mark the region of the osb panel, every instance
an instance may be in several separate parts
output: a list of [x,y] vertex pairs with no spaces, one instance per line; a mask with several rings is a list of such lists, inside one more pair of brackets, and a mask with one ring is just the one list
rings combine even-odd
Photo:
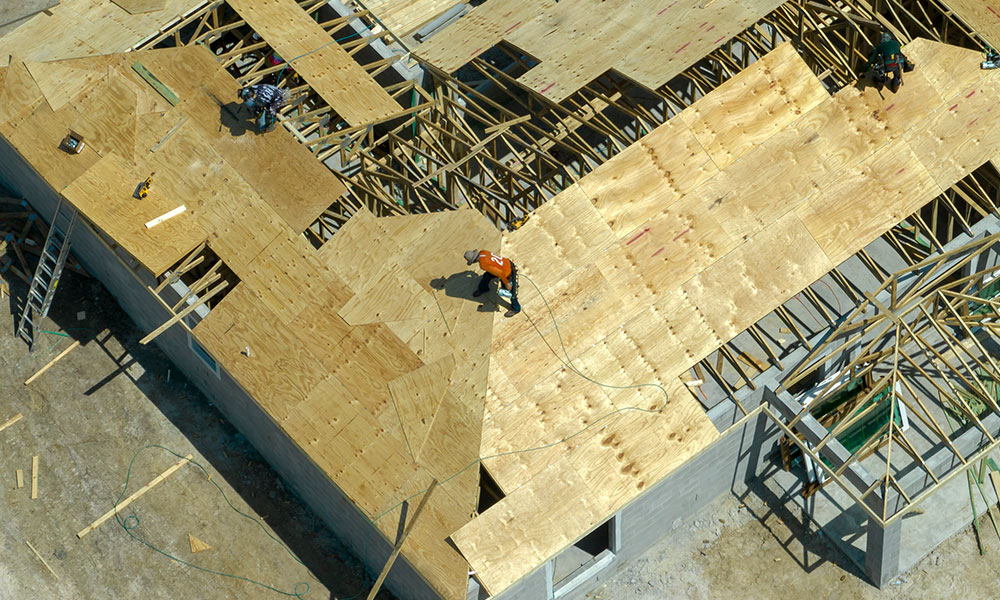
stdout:
[[401,107],[339,44],[331,43],[333,39],[292,0],[232,0],[229,5],[286,60],[294,60],[294,69],[338,114],[351,125],[357,126],[399,112]]
[[[454,533],[452,537],[491,596],[497,594],[550,557],[552,552],[573,543],[576,530],[584,531],[596,524],[603,514],[603,508],[583,479],[563,459],[554,463],[528,485],[513,491],[505,498]],[[555,498],[561,499],[558,506],[552,504]],[[574,525],[570,528],[566,527],[567,521]]]
[[477,7],[418,47],[416,53],[421,58],[449,73],[454,71],[497,43],[508,33],[546,9],[556,5],[555,0],[509,0],[505,2],[486,2]]
[[[820,278],[835,266],[827,257],[804,225],[794,213],[789,213],[757,234],[752,240],[742,245],[682,285],[684,293],[708,322],[716,338],[730,340],[771,311],[779,304]],[[774,260],[791,248],[795,248],[795,261]],[[679,365],[678,374],[692,365]]]
[[106,66],[102,69],[91,62],[78,66],[71,61],[60,61],[47,63],[31,62],[25,62],[25,65],[44,95],[51,108],[57,110],[102,78],[106,76],[107,72]]
[[787,41],[714,90],[712,94],[681,113],[680,118],[688,125],[719,168],[723,169],[751,149],[799,118],[803,114],[829,98],[829,94],[795,50]]
[[199,4],[198,0],[160,0],[158,9],[132,14],[109,0],[62,0],[59,4],[39,13],[0,39],[0,65],[5,65],[8,54],[16,54],[27,60],[46,61],[123,52],[142,41],[156,34],[169,23]]
[[392,396],[409,450],[415,459],[420,456],[429,431],[449,385],[449,379],[455,368],[455,357],[450,355],[432,363],[423,366],[388,382],[389,391]]
[[943,192],[904,141],[896,140],[856,167],[848,170],[836,181],[796,211],[834,266],[845,260],[876,238],[916,211],[927,202]]
[[30,112],[39,103],[44,100],[44,96],[31,76],[23,62],[18,57],[12,57],[10,66],[6,69],[2,90],[0,90],[0,124],[5,134],[18,125],[19,121],[18,117]]
[[123,157],[131,157],[135,152],[135,146],[137,115],[137,95],[128,82],[112,71],[107,78],[93,86],[77,98],[74,105],[79,115],[72,123],[71,128],[81,134],[85,140],[103,155],[114,152]]
[[521,84],[555,102],[560,102],[584,85],[612,69],[650,89],[658,88],[727,40],[780,5],[781,0],[725,1],[703,2],[699,0],[654,0],[639,3],[605,2],[598,0],[580,0],[571,2],[537,4],[529,2],[488,2],[476,8],[419,48],[417,55],[450,73],[504,39],[541,62],[518,79]]
[[424,24],[444,13],[462,1],[460,0],[375,0],[366,3],[366,7],[378,16],[381,22],[398,36],[403,37],[414,31]]
[[135,200],[132,195],[140,180],[124,161],[115,154],[108,154],[62,191],[63,195],[85,216],[157,276],[166,270],[206,239],[207,235],[190,214],[184,212],[149,229],[144,224],[182,205],[184,199],[167,197],[162,194],[154,194],[141,201]]
[[950,9],[965,23],[984,37],[994,47],[1000,47],[1000,6],[995,1],[971,0],[946,0],[942,3]]
[[679,120],[675,119],[664,124],[582,179],[579,185],[613,231],[620,236],[638,227],[650,217],[672,204],[675,200],[719,171],[689,128]]

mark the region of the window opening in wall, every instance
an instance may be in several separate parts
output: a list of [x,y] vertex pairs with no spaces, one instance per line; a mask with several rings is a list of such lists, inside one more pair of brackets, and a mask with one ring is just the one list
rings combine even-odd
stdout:
[[217,377],[221,377],[218,365],[217,363],[199,343],[188,333],[188,338],[189,346],[193,353],[200,358],[203,362]]
[[480,483],[479,498],[477,508],[477,512],[481,514],[504,498],[504,494],[502,490],[483,465],[480,463]]
[[600,525],[575,544],[565,550],[551,562],[551,586],[553,599],[561,598],[594,577],[611,563],[620,545],[618,537],[620,515],[617,515]]

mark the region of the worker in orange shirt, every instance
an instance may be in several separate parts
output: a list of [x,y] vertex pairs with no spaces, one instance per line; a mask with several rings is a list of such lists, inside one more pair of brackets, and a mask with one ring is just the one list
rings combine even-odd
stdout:
[[[511,260],[484,250],[469,250],[463,255],[470,266],[477,261],[484,272],[473,296],[477,297],[489,291],[489,286],[493,279],[499,279],[501,288],[509,293],[510,309],[505,313],[505,317],[511,317],[520,312],[521,308],[517,298],[517,268]],[[501,293],[501,297],[506,296]]]

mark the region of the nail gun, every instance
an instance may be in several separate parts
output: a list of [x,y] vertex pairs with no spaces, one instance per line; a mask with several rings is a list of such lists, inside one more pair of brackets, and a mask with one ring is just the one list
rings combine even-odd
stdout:
[[993,69],[1000,68],[1000,54],[994,49],[987,46],[984,50],[984,56],[985,60],[981,63],[981,69]]

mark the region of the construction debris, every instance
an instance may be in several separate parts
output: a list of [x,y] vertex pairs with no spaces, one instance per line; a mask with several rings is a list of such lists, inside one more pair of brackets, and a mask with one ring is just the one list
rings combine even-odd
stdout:
[[61,352],[35,373],[26,380],[25,380],[24,385],[28,385],[37,379],[63,358],[78,347],[79,347],[81,343],[80,340],[76,340],[69,346]]
[[126,507],[162,482],[168,477],[192,460],[193,455],[189,454],[183,458],[127,498],[117,504],[113,508],[76,534],[78,538],[82,538],[113,517]]
[[35,454],[32,458],[31,483],[31,499],[34,500],[38,498],[38,489],[39,467],[39,456]]
[[58,581],[59,577],[56,573],[47,562],[35,548],[31,543],[26,540],[25,541],[26,544],[35,556],[45,567]]
[[7,421],[0,425],[0,432],[22,419],[24,417],[20,412],[13,417],[7,420]]
[[212,549],[213,547],[189,533],[188,536],[190,551],[193,553],[197,553]]

